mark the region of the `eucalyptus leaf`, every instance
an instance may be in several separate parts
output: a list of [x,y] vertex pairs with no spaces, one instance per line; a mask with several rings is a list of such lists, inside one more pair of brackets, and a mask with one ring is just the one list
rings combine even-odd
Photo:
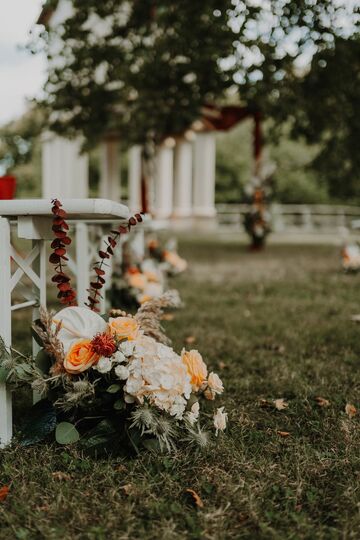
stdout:
[[26,415],[26,417],[21,428],[20,439],[20,445],[27,446],[42,441],[51,433],[55,430],[56,424],[56,413],[53,405],[48,399],[43,399],[38,402],[29,409]]
[[111,394],[113,394],[117,392],[121,389],[121,386],[118,384],[112,384],[107,388],[107,392]]
[[57,442],[63,445],[72,444],[76,442],[80,439],[80,435],[78,431],[75,426],[71,423],[67,422],[62,422],[57,425],[55,433],[55,437]]
[[101,455],[109,454],[116,451],[120,447],[121,439],[118,429],[108,420],[101,420],[95,427],[82,437],[80,442],[81,448],[90,454],[98,456]]
[[117,400],[113,405],[114,409],[117,410],[121,410],[125,409],[126,405],[124,401],[122,400]]

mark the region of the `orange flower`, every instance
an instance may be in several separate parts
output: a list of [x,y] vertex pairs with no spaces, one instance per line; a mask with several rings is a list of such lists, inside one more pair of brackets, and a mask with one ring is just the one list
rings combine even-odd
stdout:
[[81,373],[97,363],[100,357],[97,353],[95,353],[91,345],[91,340],[87,339],[76,341],[73,345],[72,345],[65,357],[64,364],[64,369],[70,374],[76,375]]
[[201,354],[197,350],[193,350],[187,351],[183,350],[181,354],[182,361],[186,365],[188,373],[189,374],[193,390],[197,391],[205,381],[207,377],[207,367],[202,358]]
[[145,275],[139,272],[135,273],[128,273],[126,277],[128,283],[130,287],[131,287],[142,290],[146,287],[147,279]]
[[139,332],[139,326],[135,319],[130,317],[119,317],[115,318],[109,318],[109,329],[112,335],[119,339],[126,339],[132,341],[136,338]]

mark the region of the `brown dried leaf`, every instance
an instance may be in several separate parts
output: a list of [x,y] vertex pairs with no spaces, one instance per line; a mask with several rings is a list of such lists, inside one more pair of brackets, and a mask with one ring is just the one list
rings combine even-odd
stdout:
[[185,337],[185,340],[184,340],[186,344],[192,344],[196,342],[196,337],[192,335]]
[[354,417],[357,413],[357,410],[355,406],[351,404],[347,403],[345,407],[345,411],[348,416],[350,419]]
[[284,398],[280,398],[273,400],[273,403],[276,409],[280,411],[285,409],[288,407],[288,403],[286,402]]
[[227,364],[225,362],[221,361],[219,361],[218,364],[220,370],[222,370],[226,368],[227,368]]
[[10,489],[10,487],[6,485],[0,488],[0,502],[5,501],[9,493]]
[[277,431],[277,434],[281,437],[285,438],[290,436],[290,433],[285,431]]
[[133,491],[133,485],[130,483],[120,487],[120,489],[122,489],[124,491],[125,495],[130,496]]
[[198,508],[203,508],[204,506],[204,504],[202,500],[198,494],[192,489],[189,489],[189,488],[184,491],[191,496],[192,503]]
[[52,476],[55,480],[60,481],[67,481],[71,480],[71,476],[68,474],[64,472],[60,471],[56,471],[52,473]]
[[322,407],[326,407],[330,406],[330,402],[329,400],[319,396],[315,397],[315,399],[318,406]]

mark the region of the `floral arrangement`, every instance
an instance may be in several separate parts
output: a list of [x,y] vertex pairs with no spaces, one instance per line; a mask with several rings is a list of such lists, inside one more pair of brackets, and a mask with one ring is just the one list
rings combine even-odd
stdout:
[[344,247],[341,252],[342,266],[343,270],[347,272],[356,272],[360,270],[360,248],[358,244],[351,244]]
[[[175,352],[160,325],[164,309],[178,307],[180,300],[177,291],[171,291],[143,303],[134,316],[120,310],[112,310],[107,317],[97,314],[98,297],[104,282],[103,264],[113,253],[119,234],[125,233],[141,219],[140,215],[129,219],[128,225],[110,233],[107,251],[99,252],[101,260],[95,267],[96,279],[90,283],[88,307],[75,306],[75,293],[62,294],[72,290],[68,276],[64,273],[65,248],[57,243],[52,249],[60,251],[49,257],[57,270],[52,282],[68,284],[65,288],[59,288],[59,300],[68,306],[54,314],[40,308],[40,319],[33,324],[34,336],[41,348],[36,358],[25,356],[6,346],[0,338],[0,377],[13,389],[23,386],[31,388],[40,400],[30,409],[20,432],[20,440],[23,445],[32,444],[53,437],[61,444],[78,443],[83,450],[99,455],[105,453],[139,451],[141,447],[170,451],[183,441],[205,447],[210,440],[207,428],[211,423],[216,435],[226,429],[227,415],[222,406],[211,412],[208,408],[224,390],[222,381],[215,372],[210,373],[200,353],[195,350]],[[68,237],[65,216],[58,201],[53,201],[57,233],[65,231],[63,238]],[[202,426],[200,424],[200,408],[204,409]]]
[[[203,447],[209,443],[209,435],[200,424],[200,401],[213,402],[224,390],[222,382],[216,373],[210,373],[200,353],[195,350],[175,352],[162,330],[160,320],[165,307],[176,306],[179,300],[176,293],[169,291],[159,298],[145,303],[134,316],[115,310],[106,318],[86,307],[69,306],[54,314],[42,309],[40,320],[33,325],[42,348],[36,358],[13,355],[9,351],[2,355],[1,368],[6,371],[7,383],[12,387],[29,386],[43,399],[33,407],[28,425],[23,429],[23,443],[28,444],[39,441],[54,433],[57,441],[64,444],[79,442],[82,448],[98,453],[144,447],[171,451],[179,441],[193,442]],[[221,406],[213,414],[213,425],[216,434],[225,429],[227,416]]]
[[250,205],[248,212],[244,215],[244,226],[246,231],[250,237],[252,242],[251,247],[254,249],[259,249],[263,247],[267,236],[271,231],[271,225],[270,227],[271,217],[269,212],[267,209],[267,192],[261,184],[257,183],[255,179],[252,183],[247,186],[246,192]]
[[153,238],[148,242],[148,246],[149,256],[157,261],[161,264],[164,271],[170,276],[176,275],[185,271],[188,266],[187,261],[178,254],[175,243],[173,240],[168,241],[166,246],[162,247],[157,239]]

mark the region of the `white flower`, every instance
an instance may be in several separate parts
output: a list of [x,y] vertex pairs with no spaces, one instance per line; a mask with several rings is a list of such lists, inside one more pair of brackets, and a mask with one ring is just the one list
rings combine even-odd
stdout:
[[214,422],[214,426],[216,430],[216,435],[217,437],[219,431],[223,431],[226,429],[226,425],[228,416],[228,414],[224,412],[224,407],[219,407],[213,417]]
[[180,356],[175,353],[173,349],[157,342],[153,338],[142,335],[135,340],[134,356],[128,363],[129,375],[124,388],[125,393],[134,397],[138,403],[143,403],[145,398],[149,400],[150,404],[168,412],[177,418],[182,418],[186,405],[186,401],[190,398],[191,389],[190,378]]
[[135,342],[133,341],[125,341],[120,344],[119,350],[127,357],[132,355],[135,346]]
[[104,332],[108,326],[101,316],[85,307],[68,307],[63,309],[54,316],[53,319],[54,326],[61,322],[61,327],[57,336],[64,348],[65,355],[73,344],[83,339],[92,339],[96,334]]
[[209,375],[208,380],[208,387],[216,394],[220,394],[224,391],[224,387],[222,382],[219,376],[215,373],[211,372]]
[[192,406],[190,410],[190,411],[187,412],[187,418],[191,425],[194,425],[197,421],[199,417],[199,415],[200,407],[199,402],[195,402]]
[[115,367],[115,375],[121,380],[125,380],[127,379],[129,375],[129,371],[127,367],[120,365],[119,365]]
[[114,363],[121,363],[126,361],[126,358],[122,351],[116,351],[112,358]]
[[111,372],[112,364],[112,363],[110,359],[105,357],[101,357],[98,362],[94,367],[98,372],[104,374],[109,372],[110,370]]

